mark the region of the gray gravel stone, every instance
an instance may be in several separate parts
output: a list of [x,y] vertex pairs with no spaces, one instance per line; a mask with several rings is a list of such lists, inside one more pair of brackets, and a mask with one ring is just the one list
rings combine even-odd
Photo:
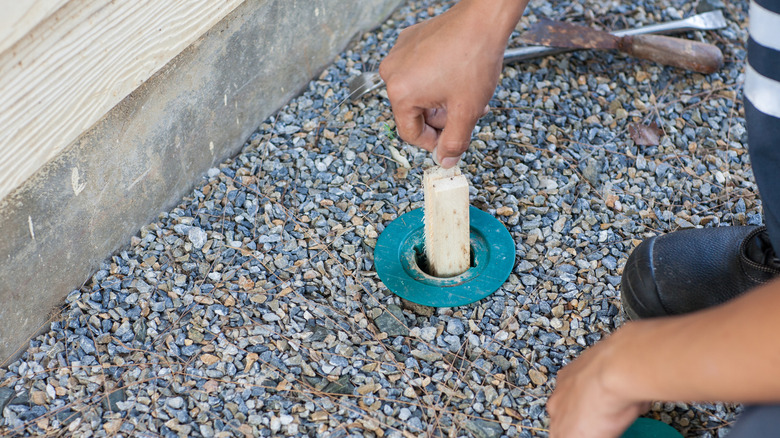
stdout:
[[446,330],[448,334],[459,336],[464,334],[465,330],[462,322],[458,320],[452,320],[448,321]]
[[127,400],[127,395],[123,389],[119,389],[113,391],[109,393],[107,397],[103,398],[102,404],[104,408],[113,412],[121,412],[122,410],[118,404]]
[[427,342],[431,342],[434,341],[435,337],[436,337],[437,331],[436,327],[425,327],[420,330],[420,338]]
[[0,413],[5,408],[12,399],[16,397],[16,393],[12,388],[6,387],[0,387]]
[[503,434],[503,430],[499,424],[495,422],[492,422],[480,419],[466,421],[463,426],[477,438],[498,438]]
[[192,227],[188,232],[188,238],[192,243],[193,247],[197,249],[201,249],[205,245],[207,241],[207,236],[206,232],[202,229],[197,227]]
[[185,403],[183,398],[181,397],[172,397],[174,398],[169,398],[166,402],[166,404],[170,407],[174,409],[180,409],[184,407]]
[[351,382],[348,376],[343,376],[335,381],[329,383],[323,388],[323,392],[327,393],[336,394],[345,394],[347,395],[352,394],[355,388]]
[[386,310],[381,313],[374,321],[380,331],[388,334],[388,336],[405,336],[409,334],[409,329],[406,325],[406,320],[400,307],[393,305],[389,305]]

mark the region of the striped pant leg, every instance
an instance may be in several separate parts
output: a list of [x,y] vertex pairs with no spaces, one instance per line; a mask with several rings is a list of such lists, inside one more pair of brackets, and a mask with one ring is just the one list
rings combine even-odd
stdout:
[[780,254],[780,0],[751,0],[748,51],[744,91],[745,99],[745,113],[751,163],[762,201],[765,221],[771,242],[776,253]]

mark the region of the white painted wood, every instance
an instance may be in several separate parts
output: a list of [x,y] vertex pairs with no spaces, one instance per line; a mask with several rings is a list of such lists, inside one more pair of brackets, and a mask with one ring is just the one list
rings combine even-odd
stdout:
[[66,3],[69,0],[28,0],[24,1],[14,0],[0,0],[0,54],[10,47],[40,23],[50,16]]
[[435,166],[426,170],[423,177],[424,195],[424,216],[425,250],[429,265],[429,272],[436,277],[450,277],[458,275],[466,271],[470,264],[469,198],[468,189],[468,181],[458,168],[444,169],[439,166]]
[[[0,182],[0,200],[89,128],[108,111],[245,0],[144,0],[122,1],[100,0],[70,0],[11,47],[0,55]],[[199,84],[192,84],[194,92]]]

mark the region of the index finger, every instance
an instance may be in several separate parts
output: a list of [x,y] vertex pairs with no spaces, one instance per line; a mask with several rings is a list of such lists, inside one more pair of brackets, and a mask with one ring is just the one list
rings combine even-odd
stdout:
[[424,109],[412,106],[401,106],[393,109],[395,121],[398,132],[402,139],[409,143],[431,152],[436,145],[439,135],[436,129],[426,123]]
[[[471,139],[472,132],[481,114],[477,113],[472,113],[457,106],[453,109],[448,108],[446,125],[442,131],[438,141],[437,150],[439,155],[439,159],[445,167],[450,167],[455,164],[461,155],[468,149]],[[450,160],[445,161],[446,158],[450,158]]]

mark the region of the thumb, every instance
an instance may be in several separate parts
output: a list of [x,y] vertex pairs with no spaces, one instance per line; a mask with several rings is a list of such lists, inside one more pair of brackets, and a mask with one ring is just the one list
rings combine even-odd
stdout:
[[464,152],[467,150],[470,143],[472,132],[480,115],[473,115],[463,111],[448,111],[446,124],[438,140],[436,150],[438,160],[444,168],[449,168],[455,166]]

